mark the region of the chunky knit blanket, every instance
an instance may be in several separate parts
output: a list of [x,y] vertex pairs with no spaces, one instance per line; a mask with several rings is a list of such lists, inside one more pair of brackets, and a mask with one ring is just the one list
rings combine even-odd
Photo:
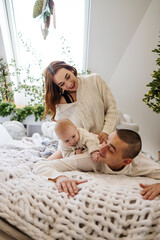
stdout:
[[38,136],[30,138],[26,138],[21,141],[15,140],[11,143],[0,147],[0,217],[5,219],[11,224],[15,226],[35,240],[114,240],[118,239],[133,240],[160,240],[160,201],[159,197],[151,201],[141,199],[139,182],[146,184],[157,182],[156,180],[141,177],[133,178],[125,176],[114,176],[94,173],[72,172],[66,172],[67,175],[76,179],[85,179],[89,181],[79,185],[79,193],[74,197],[69,197],[64,193],[58,193],[54,182],[48,181],[43,177],[34,175],[32,171],[34,164],[38,161],[44,160],[43,154],[46,149],[42,140]]

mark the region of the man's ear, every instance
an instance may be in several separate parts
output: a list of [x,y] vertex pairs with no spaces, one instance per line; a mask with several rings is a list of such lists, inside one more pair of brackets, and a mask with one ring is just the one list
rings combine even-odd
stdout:
[[134,160],[131,158],[125,158],[123,162],[124,165],[128,165]]

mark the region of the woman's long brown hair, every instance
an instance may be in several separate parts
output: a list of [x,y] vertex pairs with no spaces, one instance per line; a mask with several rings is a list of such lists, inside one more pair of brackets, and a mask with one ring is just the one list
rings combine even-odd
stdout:
[[67,64],[63,61],[54,61],[49,64],[49,66],[45,69],[44,73],[45,81],[45,104],[46,106],[45,111],[43,116],[45,119],[45,117],[50,110],[53,115],[52,114],[52,119],[53,121],[56,114],[56,104],[58,104],[60,103],[61,95],[61,89],[53,82],[54,76],[57,72],[59,70],[62,68],[64,68],[73,72],[74,75],[77,76],[77,69]]

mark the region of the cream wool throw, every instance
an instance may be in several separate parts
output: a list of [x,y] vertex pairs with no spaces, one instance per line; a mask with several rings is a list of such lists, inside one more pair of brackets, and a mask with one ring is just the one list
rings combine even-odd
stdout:
[[74,240],[72,239],[81,240],[113,240],[120,239],[133,240],[137,239],[142,240],[160,240],[160,200],[158,196],[154,201],[143,200],[140,195],[140,191],[139,182],[146,184],[159,182],[153,179],[138,177],[136,178],[124,176],[107,175],[94,173],[72,172],[68,172],[67,175],[77,179],[85,179],[89,181],[79,185],[79,193],[74,197],[69,197],[64,193],[58,193],[54,182],[47,181],[45,177],[36,176],[32,172],[33,165],[38,161],[45,160],[40,157],[44,150],[40,140],[32,137],[23,139],[23,141],[13,141],[13,143],[6,145],[1,145],[0,150],[0,217],[4,218],[9,222],[31,237],[36,240]]

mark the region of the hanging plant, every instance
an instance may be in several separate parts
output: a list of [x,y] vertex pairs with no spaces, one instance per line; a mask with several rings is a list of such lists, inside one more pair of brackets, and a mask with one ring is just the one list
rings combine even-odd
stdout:
[[56,27],[55,22],[55,12],[54,1],[52,0],[36,0],[35,5],[34,3],[33,14],[33,18],[35,18],[39,17],[43,19],[43,24],[44,26],[41,25],[41,30],[44,38],[45,40],[49,32],[49,28],[51,19],[51,16],[53,16],[53,22],[54,28]]
[[32,64],[28,63],[28,62],[23,66],[19,66],[17,67],[16,61],[12,59],[10,64],[8,65],[10,70],[10,75],[12,76],[16,76],[18,81],[15,85],[12,81],[12,84],[14,92],[23,93],[24,95],[27,99],[27,105],[41,104],[44,104],[44,93],[45,89],[44,84],[44,75],[42,70],[42,72],[38,70],[40,69],[44,69],[42,61],[42,56],[32,47],[30,42],[25,42],[21,33],[17,33],[22,43],[24,48],[29,56],[29,57],[32,56]]
[[34,5],[33,12],[33,18],[35,18],[42,14],[43,0],[37,0]]

